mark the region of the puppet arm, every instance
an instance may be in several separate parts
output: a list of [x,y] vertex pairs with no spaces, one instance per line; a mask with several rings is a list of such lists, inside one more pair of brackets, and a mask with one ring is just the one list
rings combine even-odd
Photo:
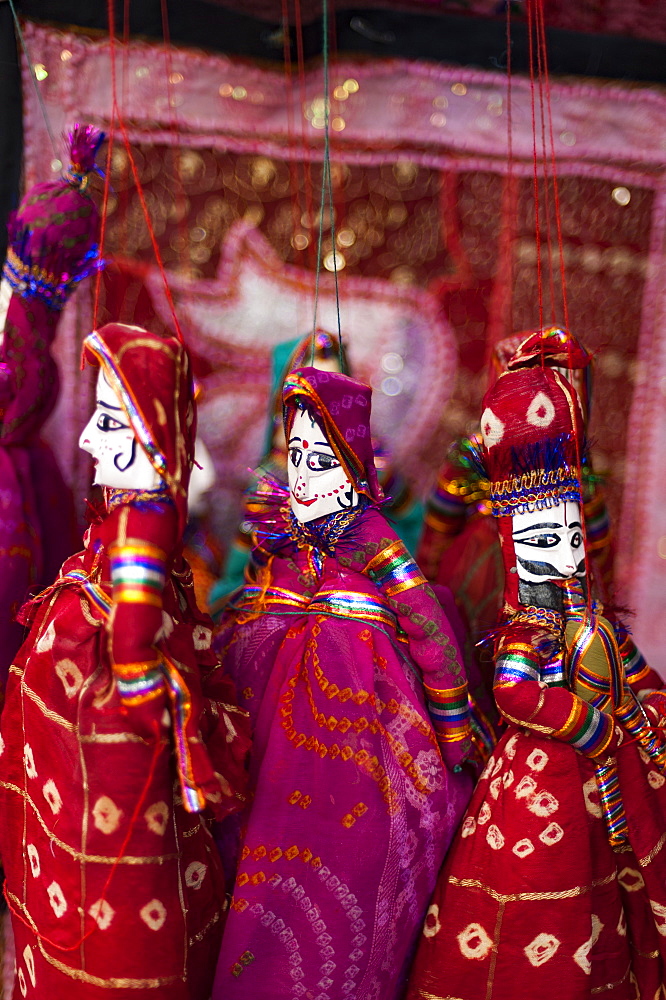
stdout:
[[160,732],[167,695],[161,655],[156,644],[162,625],[162,604],[168,564],[176,529],[176,513],[170,503],[153,503],[150,510],[142,510],[132,504],[123,505],[117,509],[115,540],[110,546],[113,612],[109,622],[109,651],[117,688],[132,725],[140,736],[154,736]]
[[494,686],[494,694],[500,712],[508,721],[569,744],[578,751],[592,759],[612,754],[622,740],[621,726],[616,725],[612,716],[599,710],[564,687],[556,686],[549,687],[541,680],[539,657],[534,645],[532,635],[522,630],[517,635],[501,639],[498,645]]

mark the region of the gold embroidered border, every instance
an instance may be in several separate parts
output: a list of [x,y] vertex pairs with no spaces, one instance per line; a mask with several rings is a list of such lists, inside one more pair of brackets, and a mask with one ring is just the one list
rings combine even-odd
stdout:
[[596,987],[591,989],[591,994],[598,994],[615,988],[626,981],[630,974],[631,966],[629,966],[621,979],[615,982]]
[[80,861],[85,862],[104,864],[127,864],[131,865],[154,864],[161,864],[167,861],[179,859],[178,853],[167,854],[155,856],[141,856],[125,855],[121,857],[84,854],[64,842],[48,829],[36,805],[28,793],[12,783],[0,781],[0,787],[4,788],[19,795],[24,801],[30,805],[38,821],[47,837],[70,856]]
[[650,852],[643,858],[639,858],[638,860],[640,867],[647,867],[654,859],[664,846],[666,842],[666,833],[664,833]]
[[76,724],[64,718],[64,717],[48,708],[44,702],[28,685],[23,678],[21,681],[21,692],[25,694],[40,710],[43,715],[51,721],[56,723],[70,732],[76,733],[77,729]]
[[510,894],[502,894],[474,879],[459,879],[452,875],[447,880],[449,884],[463,888],[479,889],[489,895],[498,903],[503,903],[521,901],[546,901],[573,898],[586,894],[596,887],[607,885],[617,879],[617,872],[615,871],[603,879],[597,880],[586,886],[576,886],[566,890],[539,893],[535,892],[526,892]]

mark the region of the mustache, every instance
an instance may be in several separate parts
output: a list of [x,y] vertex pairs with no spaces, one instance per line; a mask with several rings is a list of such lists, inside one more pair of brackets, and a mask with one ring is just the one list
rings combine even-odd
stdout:
[[524,559],[518,556],[517,560],[520,565],[529,572],[536,576],[553,577],[560,579],[568,579],[572,576],[584,575],[585,571],[585,559],[581,560],[572,574],[563,574],[550,563],[543,561],[536,562]]

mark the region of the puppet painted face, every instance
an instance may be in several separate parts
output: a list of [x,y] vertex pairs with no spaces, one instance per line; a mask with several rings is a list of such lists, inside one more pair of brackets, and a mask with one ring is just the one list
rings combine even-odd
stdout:
[[512,531],[516,560],[516,568],[519,580],[519,596],[522,604],[559,609],[561,605],[561,593],[553,582],[568,579],[572,577],[585,578],[585,554],[579,503],[568,501],[547,509],[514,515],[512,519]]
[[162,480],[152,466],[144,450],[137,440],[126,413],[115,391],[106,380],[104,370],[100,367],[97,383],[96,408],[79,439],[79,446],[95,458],[95,470],[94,483],[112,488],[134,490],[153,490],[160,487]]
[[327,515],[352,508],[358,504],[358,496],[318,422],[305,410],[298,409],[294,419],[288,444],[288,475],[291,508],[294,515],[300,522],[308,522]]

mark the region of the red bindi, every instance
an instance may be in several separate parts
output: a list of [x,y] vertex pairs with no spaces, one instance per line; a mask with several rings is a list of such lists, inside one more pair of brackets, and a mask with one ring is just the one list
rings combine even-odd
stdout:
[[309,446],[307,440],[304,439],[302,443],[302,444],[304,448],[308,448]]

